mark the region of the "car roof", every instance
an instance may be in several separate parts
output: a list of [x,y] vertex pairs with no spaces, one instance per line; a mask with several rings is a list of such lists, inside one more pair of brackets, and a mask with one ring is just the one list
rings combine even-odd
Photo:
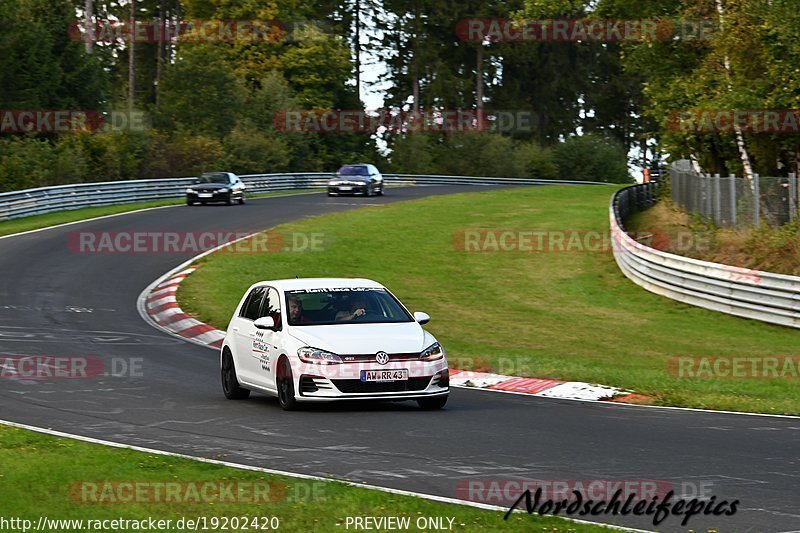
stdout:
[[255,285],[268,285],[273,287],[282,291],[287,291],[308,289],[341,288],[384,288],[383,285],[372,280],[361,278],[298,278],[294,279],[290,279],[263,281]]

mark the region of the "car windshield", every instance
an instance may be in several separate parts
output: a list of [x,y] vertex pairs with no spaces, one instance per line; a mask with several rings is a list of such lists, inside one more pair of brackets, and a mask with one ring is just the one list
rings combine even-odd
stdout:
[[369,175],[369,169],[365,166],[344,166],[339,170],[339,174],[343,176],[365,176]]
[[322,288],[318,289],[286,291],[286,303],[288,323],[292,326],[309,326],[413,322],[413,318],[387,290],[375,288]]
[[209,174],[204,174],[198,179],[198,183],[201,184],[210,183],[225,184],[229,183],[229,179],[227,174],[223,173],[207,173]]

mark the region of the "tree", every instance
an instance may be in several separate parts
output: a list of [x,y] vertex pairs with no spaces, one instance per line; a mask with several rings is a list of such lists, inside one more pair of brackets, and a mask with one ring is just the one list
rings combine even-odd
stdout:
[[175,62],[165,73],[160,88],[160,104],[154,118],[158,128],[169,130],[183,129],[187,133],[208,135],[221,138],[228,134],[233,128],[242,111],[244,92],[231,67],[225,60],[223,52],[212,44],[196,44],[181,46]]
[[70,38],[72,28],[78,24],[77,15],[73,5],[67,0],[16,0],[12,2],[0,2],[0,26],[3,30],[0,34],[0,109],[68,109],[99,110],[104,103],[107,84],[107,80],[97,57],[87,55],[79,40]]

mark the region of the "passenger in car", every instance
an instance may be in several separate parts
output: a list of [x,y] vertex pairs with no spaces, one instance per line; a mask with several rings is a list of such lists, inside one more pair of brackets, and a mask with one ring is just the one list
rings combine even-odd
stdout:
[[294,325],[301,324],[309,324],[310,322],[304,314],[301,300],[295,296],[288,296],[289,323]]

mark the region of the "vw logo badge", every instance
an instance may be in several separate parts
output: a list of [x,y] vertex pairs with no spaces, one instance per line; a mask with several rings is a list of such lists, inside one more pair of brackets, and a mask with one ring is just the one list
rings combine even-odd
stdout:
[[376,354],[376,362],[381,365],[386,365],[389,361],[389,357],[388,353],[381,351]]

